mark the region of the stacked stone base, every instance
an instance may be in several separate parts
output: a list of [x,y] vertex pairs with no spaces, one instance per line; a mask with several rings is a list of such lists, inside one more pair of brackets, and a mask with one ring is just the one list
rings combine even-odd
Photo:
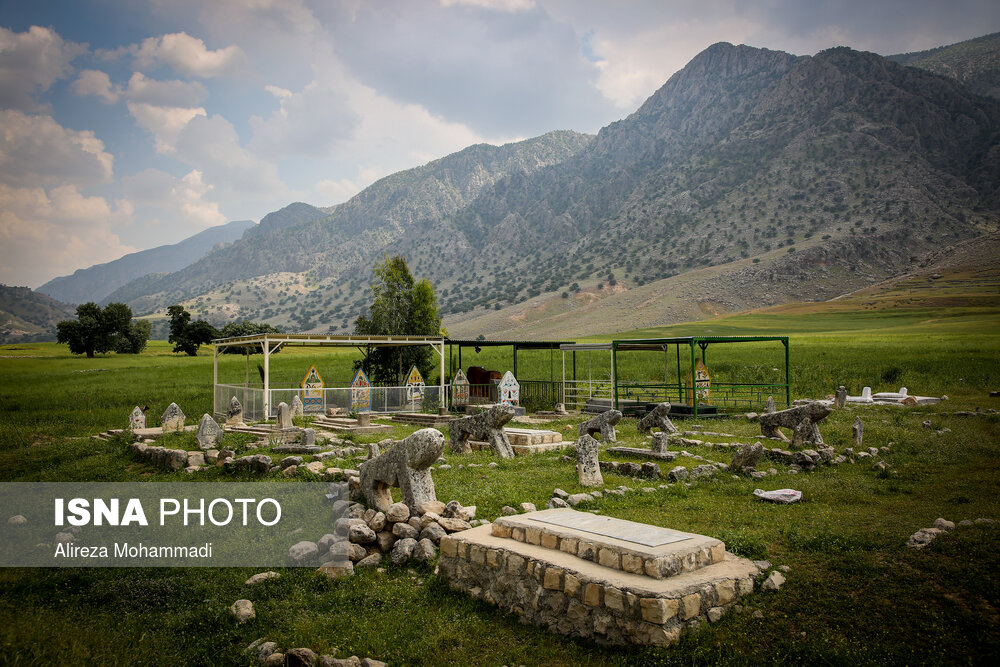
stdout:
[[758,569],[752,562],[729,554],[719,540],[693,535],[687,540],[654,548],[573,529],[532,522],[533,517],[574,510],[558,509],[500,518],[492,525],[482,526],[442,538],[438,568],[449,585],[560,634],[586,638],[617,645],[669,645],[678,640],[684,628],[706,621],[717,621],[742,596],[752,592]]
[[[527,455],[562,449],[575,446],[575,442],[562,442],[562,434],[554,431],[544,430],[513,428],[503,428],[513,450],[516,455]],[[487,450],[491,448],[484,442],[470,440],[469,444],[473,450]]]

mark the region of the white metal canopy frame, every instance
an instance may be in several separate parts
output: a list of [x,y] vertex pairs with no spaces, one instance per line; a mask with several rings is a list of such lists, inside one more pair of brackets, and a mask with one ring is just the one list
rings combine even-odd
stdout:
[[[270,389],[269,356],[284,346],[321,347],[360,347],[364,346],[385,347],[394,347],[427,345],[440,355],[440,394],[443,408],[447,408],[447,395],[445,391],[445,339],[440,336],[373,336],[265,333],[213,340],[213,389],[218,386],[218,361],[221,351],[230,347],[258,347],[262,350],[264,359],[263,394],[264,398],[263,415],[270,415]],[[219,406],[213,408],[218,412]]]

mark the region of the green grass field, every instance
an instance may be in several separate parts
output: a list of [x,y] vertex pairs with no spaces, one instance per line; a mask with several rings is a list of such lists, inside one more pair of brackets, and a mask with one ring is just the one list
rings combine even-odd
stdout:
[[[908,386],[912,393],[950,396],[941,406],[911,408],[865,407],[836,412],[821,426],[825,439],[839,451],[848,446],[855,415],[865,420],[865,445],[880,447],[893,441],[890,475],[879,475],[863,464],[821,468],[814,472],[750,480],[721,475],[711,482],[596,500],[588,510],[722,538],[733,552],[792,568],[780,592],[753,594],[741,610],[689,633],[670,650],[608,648],[525,625],[495,608],[447,589],[429,567],[397,568],[331,581],[307,569],[284,569],[282,578],[250,590],[242,584],[256,569],[9,569],[0,571],[0,662],[13,665],[54,664],[135,665],[186,664],[253,664],[242,648],[259,637],[342,657],[355,654],[402,664],[510,665],[757,664],[811,663],[854,664],[996,663],[1000,656],[1000,526],[959,528],[920,552],[904,547],[908,535],[942,517],[952,520],[1000,517],[1000,418],[991,412],[969,417],[939,416],[932,412],[1000,408],[988,391],[1000,389],[1000,311],[971,308],[877,312],[800,306],[619,335],[623,337],[764,333],[791,335],[792,398],[824,396],[843,383],[855,394],[866,384],[878,391]],[[144,355],[78,358],[53,343],[0,347],[0,478],[4,481],[191,481],[188,474],[163,472],[128,456],[121,443],[92,440],[89,435],[123,426],[133,405],[149,405],[152,424],[171,400],[182,406],[191,423],[211,408],[212,359],[208,350],[195,359],[171,354],[165,343],[152,343]],[[478,506],[478,517],[493,519],[504,505],[530,501],[542,508],[555,487],[579,492],[574,465],[548,454],[499,462],[498,469],[455,468],[434,473],[439,498]],[[275,384],[297,384],[309,364],[317,363],[329,386],[350,379],[351,351],[331,351],[286,350],[271,358]],[[770,371],[782,357],[773,346],[732,353],[720,346],[709,350],[709,366],[721,376]],[[755,488],[799,488],[805,501],[792,507],[763,504],[751,495]],[[463,364],[509,369],[509,352],[488,349],[463,354]],[[751,443],[759,428],[737,418],[712,421],[709,427]],[[548,378],[549,354],[533,352],[520,357],[521,377]],[[254,600],[257,619],[237,627],[227,607],[243,596]],[[622,368],[636,377],[662,371],[662,360],[637,357]],[[221,377],[243,382],[246,360],[237,356],[223,358]],[[620,444],[644,446],[632,420],[618,427]],[[250,480],[218,469],[197,474],[198,481]],[[706,447],[690,447],[689,453],[728,463],[729,454]],[[449,464],[492,461],[488,453],[446,456]],[[606,486],[643,486],[640,481],[607,473]],[[546,428],[574,429],[578,419],[563,419]],[[684,457],[660,468],[698,464]],[[250,358],[251,381],[254,377],[259,356]],[[396,425],[397,439],[414,429]]]

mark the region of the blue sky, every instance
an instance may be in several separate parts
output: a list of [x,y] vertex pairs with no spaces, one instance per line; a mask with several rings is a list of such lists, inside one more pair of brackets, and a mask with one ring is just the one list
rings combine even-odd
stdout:
[[723,40],[809,55],[838,44],[885,54],[927,49],[1000,30],[1000,2],[980,1],[942,3],[923,0],[811,2],[527,0],[94,0],[22,2],[6,0],[0,8],[0,282],[35,287],[50,279],[141,249],[176,242],[206,228],[231,220],[259,218],[295,200],[326,207],[343,201],[382,176],[432,160],[477,142],[504,143],[562,128],[590,132],[627,115],[702,49]]

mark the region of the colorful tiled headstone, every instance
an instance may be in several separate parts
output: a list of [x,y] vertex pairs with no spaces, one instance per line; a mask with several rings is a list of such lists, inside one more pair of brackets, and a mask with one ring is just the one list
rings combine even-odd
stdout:
[[499,403],[512,406],[519,406],[519,384],[512,372],[507,371],[502,378],[498,387],[499,395]]
[[371,383],[362,369],[359,368],[351,384],[351,410],[355,412],[366,411],[371,411]]
[[469,381],[462,370],[458,369],[452,382],[452,406],[461,407],[469,405],[470,389]]
[[[703,360],[699,358],[696,360],[694,370],[694,383],[697,387],[697,398],[700,403],[705,403],[709,402],[710,396],[711,376]],[[685,398],[688,405],[693,404],[692,387],[693,381],[692,374],[690,371],[686,379],[686,391]]]
[[324,412],[325,408],[324,401],[324,389],[325,385],[315,366],[310,366],[301,384],[302,391],[301,397],[303,412]]
[[407,376],[406,387],[406,394],[407,402],[411,409],[416,409],[418,404],[422,401],[425,387],[425,382],[415,364],[409,372]]

